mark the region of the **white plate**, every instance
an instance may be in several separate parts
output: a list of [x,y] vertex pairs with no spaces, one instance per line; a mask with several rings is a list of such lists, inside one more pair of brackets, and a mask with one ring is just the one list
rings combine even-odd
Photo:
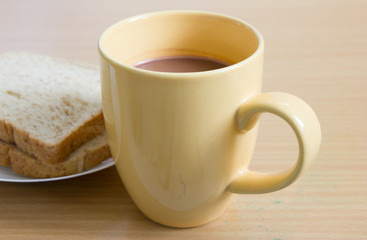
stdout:
[[76,174],[59,177],[38,179],[25,177],[18,174],[12,171],[11,167],[4,167],[0,166],[0,181],[5,182],[28,182],[26,183],[35,182],[45,182],[54,181],[72,178],[81,176],[89,174],[105,169],[114,165],[114,162],[112,158],[109,158],[98,165],[90,169]]

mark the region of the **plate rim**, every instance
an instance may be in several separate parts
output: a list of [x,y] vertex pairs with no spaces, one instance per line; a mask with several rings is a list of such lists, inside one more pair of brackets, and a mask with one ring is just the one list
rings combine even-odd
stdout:
[[[64,180],[74,178],[86,175],[100,171],[115,165],[115,163],[112,158],[108,158],[96,166],[94,167],[79,173],[64,176],[49,178],[30,178],[20,175],[19,174],[19,178],[5,178],[1,176],[0,177],[0,182],[24,183],[48,182]],[[0,169],[0,174],[1,172],[1,167]]]

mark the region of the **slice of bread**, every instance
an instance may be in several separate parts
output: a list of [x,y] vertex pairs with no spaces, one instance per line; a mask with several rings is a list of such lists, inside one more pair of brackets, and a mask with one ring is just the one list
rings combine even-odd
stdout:
[[29,177],[36,178],[47,178],[75,174],[91,168],[97,165],[111,156],[110,153],[105,133],[103,133],[84,144],[76,150],[61,163],[49,165],[29,155],[13,145],[0,141],[0,165],[7,166],[11,166],[16,173]]
[[[61,163],[73,152],[85,143],[99,135],[104,131],[99,73],[97,67],[80,64],[64,60],[23,52],[11,52],[0,55],[0,140],[13,146],[25,153],[47,165]],[[13,156],[19,151],[12,151]]]

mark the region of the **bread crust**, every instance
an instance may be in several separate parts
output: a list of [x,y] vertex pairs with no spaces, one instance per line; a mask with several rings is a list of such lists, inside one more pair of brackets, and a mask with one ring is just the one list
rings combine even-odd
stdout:
[[57,164],[65,160],[65,158],[84,143],[89,141],[103,132],[104,128],[104,123],[102,109],[98,114],[91,118],[78,128],[71,132],[71,133],[56,144],[52,145],[44,142],[38,139],[34,138],[27,132],[14,126],[10,123],[0,119],[0,140],[8,143],[13,144],[26,153],[48,164]]
[[0,165],[7,167],[11,166],[10,158],[9,156],[9,152],[12,146],[4,142],[0,141]]
[[4,142],[0,140],[0,165],[12,167],[14,172],[32,178],[44,178],[57,177],[74,174],[87,170],[99,164],[103,161],[111,157],[111,155],[104,132],[98,136],[80,147],[69,156],[64,161],[57,164],[47,164],[24,152],[15,146]]

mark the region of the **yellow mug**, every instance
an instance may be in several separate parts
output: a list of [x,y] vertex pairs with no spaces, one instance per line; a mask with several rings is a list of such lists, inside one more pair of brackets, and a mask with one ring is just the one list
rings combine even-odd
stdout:
[[[265,193],[279,190],[291,184],[307,169],[318,153],[321,140],[321,132],[319,122],[313,110],[302,100],[290,94],[277,92],[261,93],[264,43],[260,33],[252,26],[238,19],[214,13],[195,11],[164,11],[135,16],[119,22],[108,28],[99,39],[99,50],[101,58],[102,96],[105,122],[110,147],[117,169],[126,188],[138,208],[149,218],[163,225],[175,227],[190,227],[202,225],[215,219],[224,211],[234,193]],[[281,173],[262,173],[248,170],[256,141],[258,120],[260,114],[265,112],[272,113],[282,118],[291,126],[297,137],[299,146],[299,156],[295,166]],[[134,67],[138,62],[164,56],[181,56],[192,55],[215,58],[230,63],[230,66],[214,70],[188,73],[170,73],[146,70]]]

